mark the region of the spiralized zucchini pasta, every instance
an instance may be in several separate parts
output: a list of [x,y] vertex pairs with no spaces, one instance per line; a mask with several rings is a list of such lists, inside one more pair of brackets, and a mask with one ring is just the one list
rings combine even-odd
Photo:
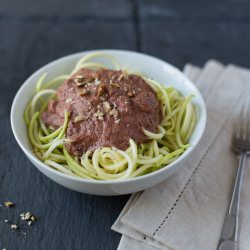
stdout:
[[[189,146],[189,140],[196,124],[196,113],[195,108],[192,102],[192,95],[183,97],[174,87],[168,87],[137,72],[132,72],[128,69],[122,68],[114,58],[109,55],[97,52],[89,54],[79,60],[70,74],[60,75],[53,79],[48,81],[46,79],[46,74],[41,75],[36,85],[36,92],[33,97],[27,105],[24,114],[24,118],[27,125],[28,136],[36,156],[47,165],[67,175],[76,176],[86,179],[101,180],[118,180],[136,177],[154,172],[176,160]],[[67,145],[71,144],[70,129],[69,124],[79,123],[83,122],[87,119],[84,114],[80,114],[72,120],[72,114],[65,108],[61,123],[57,126],[50,126],[44,120],[42,114],[46,111],[51,100],[57,100],[57,88],[82,69],[90,69],[93,71],[107,68],[99,62],[106,60],[113,65],[113,69],[123,73],[125,76],[132,74],[142,78],[154,92],[160,104],[161,114],[161,120],[157,127],[157,131],[151,131],[141,126],[141,130],[147,140],[139,144],[134,137],[128,138],[126,150],[113,146],[104,146],[96,147],[84,150],[78,146],[80,149],[77,154],[73,154]],[[112,119],[114,119],[114,125],[120,126],[124,121],[115,117],[116,113],[111,110],[109,102],[104,102]],[[96,117],[96,121],[101,123],[106,121],[104,112],[98,111]],[[82,84],[89,84],[89,89],[91,84],[82,81],[75,81],[80,86]],[[129,93],[129,97],[133,97],[137,94]],[[101,84],[95,80],[96,85]],[[119,132],[115,135],[119,138]],[[88,92],[85,90],[84,95]]]

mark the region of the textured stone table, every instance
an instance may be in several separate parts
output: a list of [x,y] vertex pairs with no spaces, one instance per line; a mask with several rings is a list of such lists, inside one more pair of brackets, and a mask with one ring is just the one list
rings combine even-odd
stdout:
[[[202,1],[194,0],[177,3],[177,1],[151,0],[130,1],[126,0],[89,0],[85,1],[49,0],[40,1],[26,0],[22,1],[14,0],[0,0],[0,139],[0,204],[8,200],[12,201],[16,204],[15,208],[0,207],[0,249],[5,248],[9,250],[41,250],[96,249],[105,250],[116,249],[120,236],[109,229],[125,204],[129,196],[108,197],[99,197],[81,194],[66,189],[51,181],[35,169],[21,151],[14,139],[11,131],[9,114],[13,97],[22,83],[30,74],[43,65],[59,57],[75,52],[99,48],[113,48],[135,50],[140,51],[157,56],[181,68],[187,62],[202,65],[208,58],[215,58],[225,63],[235,63],[246,67],[250,67],[250,56],[249,52],[250,36],[249,28],[250,22],[250,2],[245,0]],[[12,232],[9,224],[4,222],[5,218],[14,223],[20,223],[19,214],[24,211],[31,211],[37,216],[38,220],[33,226],[29,227],[23,223],[20,230]]]

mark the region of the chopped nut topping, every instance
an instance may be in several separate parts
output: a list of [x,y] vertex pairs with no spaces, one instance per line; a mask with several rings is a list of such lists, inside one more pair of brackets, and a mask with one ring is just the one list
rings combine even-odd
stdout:
[[111,82],[110,85],[115,87],[120,88],[120,85],[116,83]]
[[101,82],[99,79],[95,79],[94,83],[95,85],[99,85]]
[[113,109],[108,113],[115,118],[117,118],[118,114],[118,111],[115,109]]
[[135,95],[136,91],[135,93],[135,90],[132,90],[128,91],[127,95],[131,97]]
[[76,116],[74,120],[75,123],[83,121],[88,119],[88,117],[82,114],[81,114],[77,116]]
[[116,119],[115,122],[117,124],[121,123],[120,122],[120,119]]
[[18,229],[18,226],[15,224],[11,224],[10,228],[11,226],[11,229],[17,230],[15,229]]
[[28,225],[30,226],[34,223],[32,221],[28,221]]
[[97,117],[102,117],[104,115],[103,112],[102,112],[98,110],[95,114],[94,112],[94,116]]
[[83,96],[90,93],[90,91],[86,89],[83,89],[80,93],[79,91],[79,95],[82,96]]
[[85,78],[81,76],[79,76],[75,78],[74,81],[75,82],[77,86],[82,86],[93,81],[95,79],[91,78]]
[[98,120],[104,120],[103,115],[104,115],[103,112],[102,113],[99,109],[95,114],[94,112],[94,117],[97,117]]
[[71,103],[72,102],[72,98],[67,98],[65,102],[66,103]]
[[107,113],[108,112],[111,110],[111,106],[109,102],[105,101],[106,102],[103,102],[104,109]]
[[5,203],[4,201],[4,205],[9,208],[14,206],[15,204],[14,203],[10,201],[6,201]]
[[97,89],[97,97],[99,97],[104,93],[106,88],[105,83],[104,85],[103,83],[99,85]]
[[122,74],[120,74],[119,78],[118,76],[118,81],[121,81],[123,79],[124,75]]

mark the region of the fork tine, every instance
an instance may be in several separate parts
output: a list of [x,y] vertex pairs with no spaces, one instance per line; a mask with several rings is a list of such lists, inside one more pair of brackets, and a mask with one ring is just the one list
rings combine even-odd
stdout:
[[248,142],[248,135],[249,119],[249,101],[247,98],[244,102],[243,109],[243,114],[241,122],[242,122],[242,138],[245,142],[247,140]]
[[247,103],[247,129],[246,127],[247,141],[249,145],[250,142],[250,102],[248,97],[246,101]]
[[238,117],[238,121],[236,123],[235,127],[235,131],[234,136],[236,140],[241,140],[241,139],[243,136],[243,120],[245,107],[245,103],[243,102],[241,106],[240,112]]
[[242,147],[249,150],[250,148],[250,103],[249,98],[242,98],[246,100],[242,103],[242,105],[239,118],[237,122],[237,126],[235,127],[234,138],[234,147],[238,148],[242,148]]

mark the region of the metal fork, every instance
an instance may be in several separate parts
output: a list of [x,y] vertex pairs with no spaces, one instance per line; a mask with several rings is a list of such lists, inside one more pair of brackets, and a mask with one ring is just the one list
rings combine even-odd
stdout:
[[240,194],[244,167],[248,152],[250,151],[250,101],[247,99],[244,103],[241,111],[240,118],[234,132],[232,146],[233,151],[237,153],[239,157],[237,172],[233,191],[230,203],[224,222],[217,250],[238,250],[238,218],[239,214]]

